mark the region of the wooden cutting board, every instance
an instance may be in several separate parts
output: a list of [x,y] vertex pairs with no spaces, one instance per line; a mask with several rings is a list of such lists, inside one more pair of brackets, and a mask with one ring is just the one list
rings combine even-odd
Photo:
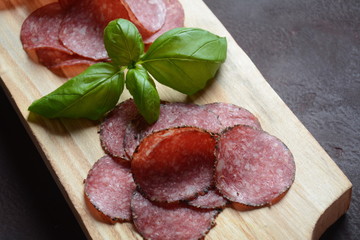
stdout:
[[[163,86],[158,86],[161,98],[170,101],[187,101],[201,104],[216,101],[230,102],[246,108],[258,117],[264,129],[284,141],[294,155],[297,169],[295,181],[285,198],[276,205],[251,211],[241,212],[228,208],[220,214],[216,221],[217,225],[211,230],[205,239],[318,239],[323,232],[349,208],[352,185],[346,177],[318,143],[269,85],[261,74],[219,21],[201,0],[181,0],[186,14],[186,26],[203,28],[221,36],[226,36],[228,43],[228,56],[215,79],[209,83],[206,89],[195,95],[188,97]],[[21,24],[30,12],[41,6],[54,1],[48,0],[0,0],[0,74],[2,84],[30,135],[79,222],[89,239],[141,239],[130,223],[109,225],[96,221],[88,212],[83,199],[83,181],[92,165],[97,159],[104,155],[99,143],[97,123],[85,120],[72,120],[68,119],[50,120],[29,114],[27,109],[31,102],[50,92],[62,84],[66,79],[57,77],[44,67],[31,61],[23,50],[19,38]],[[128,99],[128,93],[122,95],[121,100]]]

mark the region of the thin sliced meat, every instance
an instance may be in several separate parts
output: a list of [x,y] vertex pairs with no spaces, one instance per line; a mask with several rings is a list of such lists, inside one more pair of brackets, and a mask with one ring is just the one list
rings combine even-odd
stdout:
[[78,1],[84,1],[82,0],[58,0],[59,3],[62,9],[66,9],[65,10],[70,8],[71,7]]
[[206,234],[215,224],[215,219],[218,215],[218,211],[214,210],[201,211],[190,208],[183,205],[172,205],[167,207],[154,204],[142,196],[139,192],[135,192],[132,198],[131,205],[134,225],[139,232],[145,239],[160,240],[192,240],[203,239]]
[[117,221],[127,221],[131,220],[131,207],[130,209],[131,198],[136,186],[135,186],[130,169],[129,167],[114,161],[111,157],[106,155],[98,160],[90,170],[85,181],[85,197],[91,204],[107,218],[109,219],[108,222]]
[[120,158],[122,159],[129,160],[124,150],[123,143],[125,135],[125,131],[127,126],[130,122],[138,113],[136,106],[133,99],[129,99],[119,104],[110,112],[108,114],[100,126],[100,139],[102,147],[106,153],[116,158]]
[[120,0],[92,0],[90,3],[96,11],[94,11],[94,15],[97,21],[101,22],[105,26],[111,21],[115,19],[121,18],[125,19],[130,20],[129,16],[128,11]]
[[227,129],[221,136],[217,143],[216,154],[217,160],[215,178],[217,188],[222,195],[233,202],[234,207],[241,210],[247,207],[259,207],[273,204],[279,200],[290,187],[294,181],[295,173],[295,164],[293,156],[287,147],[277,138],[263,131],[244,125],[239,125],[232,128]]
[[58,3],[52,3],[37,9],[28,16],[23,23],[20,34],[20,38],[24,49],[33,60],[37,62],[44,62],[48,64],[46,65],[51,65],[53,63],[47,63],[47,60],[42,60],[42,57],[38,58],[37,51],[42,50],[47,50],[52,52],[50,53],[56,57],[65,55],[68,57],[74,53],[70,50],[65,48],[59,40],[58,35],[60,28],[61,23],[64,16],[64,12]]
[[162,34],[171,29],[179,27],[184,27],[184,12],[183,8],[181,4],[178,0],[164,0],[166,7],[166,16],[164,24],[159,31],[158,31],[149,37],[148,38],[144,38],[144,44],[148,45],[154,42],[156,38],[157,38]]
[[206,108],[217,115],[224,129],[235,125],[248,125],[258,129],[262,129],[259,120],[256,118],[257,117],[247,110],[241,107],[237,106],[233,104],[227,103],[215,102],[217,103],[212,103],[204,105],[205,109]]
[[48,68],[54,73],[59,76],[64,77],[73,77],[78,75],[88,68],[90,66],[98,62],[79,57],[75,58],[75,57],[61,62],[57,64],[49,66]]
[[69,9],[63,19],[60,30],[59,35],[60,40],[64,46],[79,55],[96,61],[103,60],[107,60],[108,56],[103,43],[103,34],[104,26],[98,21],[96,19],[94,15],[94,10],[91,4],[88,4],[86,0],[78,2]]
[[163,0],[145,0],[141,1],[135,0],[120,0],[124,6],[127,10],[129,15],[130,21],[134,23],[143,37],[144,38],[148,37],[160,30],[160,28],[164,25],[166,16],[166,6]]
[[215,140],[213,136],[207,132],[198,128],[190,127],[183,127],[181,128],[174,128],[152,133],[142,140],[134,154],[131,163],[131,167],[135,182],[145,196],[152,201],[165,202],[173,202],[181,200],[187,200],[207,191],[213,183],[214,167],[214,156]]
[[159,131],[165,129],[174,127],[191,126],[202,128],[210,132],[220,132],[222,129],[220,122],[215,114],[196,104],[182,103],[169,103],[161,104],[160,109],[160,115],[158,120],[154,124],[150,125],[140,116],[136,117],[127,127],[124,142],[125,151],[130,159],[142,139],[153,132]]
[[210,189],[207,193],[203,195],[199,195],[196,199],[189,201],[188,202],[189,205],[192,206],[199,208],[208,209],[216,209],[223,208],[227,205],[228,201],[217,192],[217,190],[213,189],[211,191]]

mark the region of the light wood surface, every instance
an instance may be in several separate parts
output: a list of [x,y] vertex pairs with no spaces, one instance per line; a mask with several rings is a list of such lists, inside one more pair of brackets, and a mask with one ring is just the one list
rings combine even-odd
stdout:
[[[226,36],[228,41],[228,57],[214,80],[209,83],[206,89],[195,95],[189,97],[157,84],[162,100],[195,102],[200,104],[217,101],[230,102],[246,108],[257,116],[265,130],[281,139],[287,145],[294,155],[297,168],[295,182],[285,197],[276,205],[251,211],[241,212],[228,208],[220,214],[216,221],[217,225],[211,230],[205,239],[318,239],[323,232],[349,208],[352,185],[346,177],[323,149],[269,85],[261,74],[219,21],[201,0],[181,0],[186,14],[186,26],[203,28],[221,36]],[[1,82],[25,126],[67,201],[89,239],[141,239],[130,223],[109,225],[96,221],[89,213],[85,205],[83,195],[83,181],[94,162],[104,154],[99,141],[97,123],[85,120],[72,120],[68,119],[50,120],[29,114],[27,110],[30,103],[60,86],[66,79],[57,77],[44,67],[31,61],[23,50],[19,38],[21,24],[31,11],[52,1],[47,0],[0,0],[0,70]],[[120,100],[128,99],[129,95],[125,92]]]

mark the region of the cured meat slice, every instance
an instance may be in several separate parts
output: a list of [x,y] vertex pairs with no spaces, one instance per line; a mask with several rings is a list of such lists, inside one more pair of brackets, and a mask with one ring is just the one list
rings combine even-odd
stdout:
[[166,14],[166,7],[164,1],[166,0],[145,0],[141,1],[135,0],[120,0],[124,6],[127,10],[129,15],[130,21],[134,23],[143,37],[144,38],[150,36],[156,32],[160,30],[160,28],[164,25]]
[[217,160],[215,178],[217,188],[223,196],[232,201],[234,207],[241,210],[250,207],[259,207],[273,204],[279,200],[290,187],[294,181],[295,173],[295,165],[293,156],[287,147],[277,138],[263,131],[244,125],[239,125],[232,128],[227,129],[221,136],[217,143],[216,154]]
[[144,39],[144,44],[148,45],[155,41],[155,39],[159,37],[162,34],[171,29],[184,26],[184,12],[183,8],[181,4],[178,0],[164,0],[166,8],[166,16],[164,24],[159,31],[158,31],[149,37],[145,38]]
[[228,201],[218,193],[217,192],[215,189],[211,189],[213,190],[209,190],[205,195],[199,195],[196,199],[189,201],[188,202],[189,205],[192,206],[205,209],[212,209],[223,208],[227,205]]
[[[47,62],[47,60],[43,60],[42,57],[38,58],[37,51],[44,49],[52,52],[50,53],[57,57],[62,56],[68,56],[73,54],[73,52],[63,46],[59,40],[58,35],[60,29],[60,25],[64,16],[64,12],[58,3],[52,3],[39,8],[31,13],[25,20],[22,25],[20,36],[21,41],[24,49],[33,60],[37,62]],[[50,65],[53,63],[48,63],[46,64]]]
[[103,42],[103,34],[104,26],[100,22],[95,19],[93,6],[85,1],[79,1],[68,10],[62,21],[60,30],[59,35],[60,40],[64,46],[79,55],[96,61],[107,60],[108,56],[105,48]]
[[60,4],[61,8],[66,9],[67,9],[74,5],[77,1],[84,1],[82,0],[58,0],[59,4]]
[[53,65],[48,66],[49,69],[54,73],[59,76],[66,77],[73,77],[78,75],[88,68],[90,66],[96,63],[95,61],[85,59],[80,57],[75,58],[77,57],[74,56],[74,58],[68,59]]
[[203,239],[206,234],[215,224],[215,219],[219,212],[215,210],[206,210],[202,211],[193,209],[182,205],[172,205],[167,207],[163,205],[158,205],[154,204],[147,199],[143,197],[140,193],[135,191],[131,203],[133,221],[136,228],[145,239],[160,240],[171,240],[175,239],[180,240],[192,240]]
[[104,220],[108,222],[121,221],[129,221],[131,218],[131,210],[130,205],[131,201],[131,197],[136,187],[133,180],[129,167],[116,162],[110,157],[106,155],[98,160],[90,170],[85,181],[85,194],[86,200],[90,202],[95,208],[103,214]]
[[139,144],[142,139],[153,132],[173,127],[190,126],[198,127],[206,130],[210,132],[219,132],[222,130],[222,126],[214,113],[208,111],[201,106],[195,104],[183,103],[166,103],[160,105],[160,113],[158,121],[151,125],[147,124],[145,120],[140,116],[136,117],[127,127],[125,136],[124,145],[125,151],[130,159],[136,148]]
[[138,112],[135,104],[133,99],[129,99],[117,105],[107,116],[100,126],[100,138],[101,144],[105,152],[114,157],[124,159],[129,160],[124,150],[123,143],[125,135],[125,131],[128,124],[133,119],[137,116]]
[[129,16],[128,11],[123,4],[121,0],[93,0],[89,3],[93,5],[92,9],[95,9],[94,14],[95,17],[97,21],[101,22],[105,26],[111,21],[115,19],[121,18],[125,19],[130,20]]
[[221,123],[224,129],[228,127],[241,124],[242,125],[248,125],[261,130],[261,126],[259,121],[258,120],[252,113],[245,109],[236,105],[227,103],[215,102],[217,103],[212,103],[204,105],[208,110],[218,115],[219,120]]
[[200,193],[206,192],[213,183],[214,167],[214,156],[215,140],[213,136],[207,132],[198,128],[190,127],[183,127],[181,128],[175,128],[164,130],[151,134],[142,140],[134,154],[131,163],[131,167],[135,182],[145,196],[152,201],[167,202],[172,202],[189,199],[194,197]]

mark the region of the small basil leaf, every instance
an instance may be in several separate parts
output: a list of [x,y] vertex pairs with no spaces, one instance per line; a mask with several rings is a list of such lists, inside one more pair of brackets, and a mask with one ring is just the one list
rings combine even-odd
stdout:
[[130,93],[133,97],[136,105],[137,105],[138,110],[148,123],[150,124],[154,122],[158,119],[159,115],[160,107],[160,98],[157,91],[155,84],[145,69],[138,65],[137,68],[129,69],[126,75],[126,86]]
[[92,120],[96,120],[103,116],[108,111],[112,109],[116,104],[124,88],[124,73],[117,67],[109,63],[98,63],[91,66],[81,74],[69,80],[61,86],[49,94],[35,101],[29,106],[28,110],[46,117],[51,118],[65,117],[70,118],[87,118]]
[[221,64],[225,61],[226,57],[227,45],[226,39],[213,34],[203,29],[191,28],[176,28],[165,33],[155,40],[146,53],[141,57],[140,62],[149,73],[159,82],[183,93],[190,95],[204,88],[208,80],[214,77]]
[[107,26],[104,31],[104,44],[108,54],[111,59],[113,63],[117,64],[120,66],[128,66],[133,64],[138,60],[140,56],[144,51],[144,46],[142,38],[138,30],[133,23],[127,20],[123,19],[117,19],[110,22]]

